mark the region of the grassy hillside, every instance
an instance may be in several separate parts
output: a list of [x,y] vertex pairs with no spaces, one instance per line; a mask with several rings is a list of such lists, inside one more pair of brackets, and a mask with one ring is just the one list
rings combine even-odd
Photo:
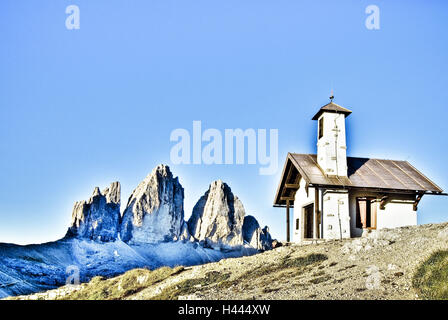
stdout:
[[421,264],[414,276],[413,281],[414,287],[421,296],[422,298],[429,299],[438,299],[448,300],[448,251],[444,251],[438,251],[433,254],[425,261]]

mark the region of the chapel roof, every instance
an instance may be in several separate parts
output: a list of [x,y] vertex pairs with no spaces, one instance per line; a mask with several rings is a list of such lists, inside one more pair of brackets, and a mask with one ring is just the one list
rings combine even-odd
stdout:
[[313,120],[317,120],[323,112],[327,112],[338,113],[344,114],[345,116],[346,117],[352,113],[352,111],[345,108],[331,101],[331,102],[327,104],[320,108],[320,110],[316,113],[312,119]]
[[304,154],[288,153],[281,178],[274,201],[274,206],[282,206],[286,204],[286,198],[291,197],[297,189],[300,178],[303,178],[308,186],[341,189],[363,189],[380,192],[387,193],[391,192],[395,193],[430,194],[442,194],[443,190],[407,161],[379,159],[351,157],[347,157],[347,167],[348,165],[347,177],[335,176],[329,176],[324,173],[317,162],[317,156],[314,154]]

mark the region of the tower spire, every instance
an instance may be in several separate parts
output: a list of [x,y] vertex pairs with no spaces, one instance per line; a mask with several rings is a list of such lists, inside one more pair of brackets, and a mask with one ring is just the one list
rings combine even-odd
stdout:
[[334,93],[332,88],[331,91],[331,93],[329,99],[330,97],[330,102],[333,102],[334,97]]

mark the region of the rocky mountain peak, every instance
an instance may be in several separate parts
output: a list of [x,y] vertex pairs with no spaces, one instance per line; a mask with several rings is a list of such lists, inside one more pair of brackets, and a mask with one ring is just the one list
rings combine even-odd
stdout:
[[184,210],[183,206],[184,196],[184,190],[179,182],[177,177],[174,178],[168,166],[164,165],[159,165],[140,183],[130,196],[125,210],[123,214],[120,235],[122,240],[127,242],[142,243],[150,243],[164,241],[175,240],[188,237],[184,220]]
[[107,188],[103,191],[103,195],[105,196],[108,203],[114,203],[120,205],[121,201],[121,186],[119,182],[114,182],[109,186],[111,187]]
[[87,201],[79,201],[75,203],[72,214],[71,224],[66,236],[73,236],[103,241],[112,241],[116,239],[118,234],[120,215],[120,182],[114,182],[106,189],[102,193],[98,187],[95,187],[93,194]]
[[250,215],[244,217],[243,230],[243,239],[250,245],[254,248],[258,250],[268,250],[272,249],[272,240],[271,236],[269,232],[269,228],[266,226],[262,229],[259,224],[256,218]]
[[102,195],[101,194],[99,187],[95,187],[93,192],[92,197],[98,196]]
[[210,246],[224,247],[231,246],[243,245],[242,228],[245,212],[243,205],[239,199],[232,192],[229,186],[221,180],[216,180],[210,184],[208,191],[201,197],[194,207],[192,214],[188,222],[188,228],[190,233],[195,239],[206,242]]

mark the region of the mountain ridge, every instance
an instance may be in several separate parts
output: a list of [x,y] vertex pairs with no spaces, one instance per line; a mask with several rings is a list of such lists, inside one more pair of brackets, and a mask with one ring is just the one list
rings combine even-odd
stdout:
[[[224,258],[250,255],[272,248],[271,243],[263,245],[255,241],[243,241],[244,237],[252,239],[252,234],[243,234],[244,208],[237,197],[233,195],[229,186],[221,181],[211,182],[207,193],[213,201],[201,212],[202,226],[205,230],[219,230],[218,236],[210,234],[198,237],[189,233],[188,222],[184,220],[184,189],[167,165],[158,165],[134,190],[129,198],[126,208],[120,214],[121,194],[121,186],[119,182],[114,182],[107,188],[102,191],[96,186],[90,199],[75,202],[73,209],[71,222],[66,234],[62,239],[41,244],[24,245],[0,244],[0,297],[37,292],[54,288],[65,284],[70,277],[68,270],[77,270],[81,282],[89,281],[94,276],[111,277],[134,268],[146,268],[153,269],[163,266],[192,265],[218,261]],[[235,202],[239,209],[237,226],[235,228],[234,213]],[[212,213],[219,214],[219,221],[210,217]],[[236,237],[240,241],[230,241]],[[222,186],[216,190],[215,185]]]

